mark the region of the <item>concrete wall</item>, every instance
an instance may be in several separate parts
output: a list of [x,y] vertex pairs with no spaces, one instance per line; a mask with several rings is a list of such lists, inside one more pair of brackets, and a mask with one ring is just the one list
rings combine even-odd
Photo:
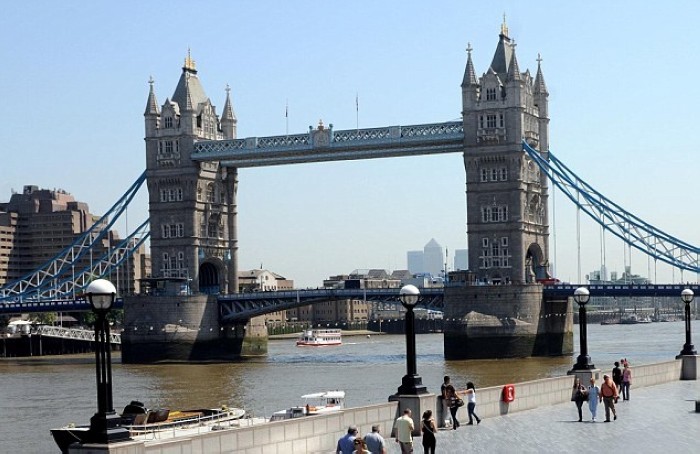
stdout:
[[[71,453],[92,454],[108,452],[112,454],[191,454],[224,453],[250,454],[333,453],[338,439],[347,432],[348,425],[356,425],[363,436],[370,431],[373,424],[381,424],[381,434],[391,443],[390,436],[394,421],[400,410],[396,401],[363,407],[347,409],[335,414],[275,422],[235,429],[216,431],[175,441],[151,442],[146,445],[142,442],[121,443],[106,449],[88,445],[70,450]],[[510,403],[501,402],[503,386],[478,389],[477,415],[487,418],[570,401],[574,376],[563,376],[515,384],[515,400]],[[651,386],[680,379],[682,360],[676,360],[660,363],[633,367],[632,387]],[[458,418],[464,422],[467,418],[466,405],[458,410]],[[431,408],[436,409],[440,419],[441,406],[438,401],[428,403]],[[594,375],[602,377],[603,372],[595,370]]]

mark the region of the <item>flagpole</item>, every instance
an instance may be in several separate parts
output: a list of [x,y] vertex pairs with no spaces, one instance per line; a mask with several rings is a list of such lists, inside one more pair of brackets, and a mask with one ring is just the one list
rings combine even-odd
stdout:
[[288,98],[286,101],[285,112],[286,130],[286,134],[288,137]]
[[357,92],[356,93],[356,128],[359,133],[359,96]]

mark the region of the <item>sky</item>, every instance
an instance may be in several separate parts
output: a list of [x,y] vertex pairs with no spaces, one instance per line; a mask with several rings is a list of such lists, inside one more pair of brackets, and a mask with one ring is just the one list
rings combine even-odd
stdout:
[[[477,76],[485,72],[493,57],[504,12],[521,71],[536,71],[538,53],[549,92],[551,151],[573,171],[607,197],[654,226],[689,243],[700,244],[698,191],[697,112],[700,96],[700,45],[695,37],[700,3],[677,1],[671,7],[658,2],[381,1],[330,2],[286,1],[151,1],[94,2],[65,0],[16,2],[6,5],[0,18],[2,99],[0,106],[0,201],[27,185],[67,190],[97,214],[106,212],[145,169],[144,119],[149,77],[153,77],[159,105],[172,96],[189,48],[205,91],[221,113],[228,83],[238,121],[238,138],[303,133],[321,120],[339,130],[460,120],[461,83],[470,42]],[[466,247],[466,206],[464,169],[460,154],[241,169],[238,174],[240,269],[264,267],[295,281],[298,287],[316,287],[328,276],[363,268],[406,269],[406,251],[420,249],[432,238],[450,251]],[[594,222],[581,218],[581,242],[577,242],[575,210],[561,193],[553,195],[552,271],[564,281],[576,282],[601,265],[600,233]],[[629,259],[636,274],[656,276],[657,282],[698,281],[697,275],[682,274],[635,252],[626,260],[624,248],[607,235],[605,267],[621,272]],[[144,187],[119,230],[122,235],[148,217],[147,201]]]

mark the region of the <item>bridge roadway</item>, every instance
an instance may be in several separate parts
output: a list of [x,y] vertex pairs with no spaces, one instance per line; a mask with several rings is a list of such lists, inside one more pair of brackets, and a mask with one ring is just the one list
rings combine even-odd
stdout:
[[[352,299],[384,303],[399,303],[399,288],[391,289],[324,289],[254,292],[229,295],[223,295],[218,298],[221,318],[225,322],[243,321],[252,317],[275,311],[290,309],[329,300]],[[672,285],[598,285],[584,286],[589,289],[591,296],[604,297],[641,296],[676,297],[680,298],[681,291],[688,287],[700,296],[700,284],[687,285],[675,284]],[[444,288],[422,288],[420,299],[417,306],[440,311],[444,309]],[[545,285],[543,291],[545,297],[571,297],[580,285],[567,285]]]
[[[43,300],[39,301],[29,300],[7,302],[9,301],[0,302],[0,314],[42,313],[45,312],[79,312],[92,310],[88,301],[82,297],[74,300],[63,299],[57,300]],[[119,309],[123,308],[123,298],[117,298],[112,309]]]
[[[346,299],[351,299],[382,303],[399,304],[399,288],[391,289],[319,289],[251,292],[218,296],[218,301],[221,320],[225,322],[243,321],[255,316],[277,311],[291,309],[321,302]],[[583,285],[589,290],[592,297],[680,297],[682,289],[689,288],[700,298],[700,284],[617,285]],[[91,310],[89,303],[83,299],[75,300],[59,300],[8,302],[0,303],[0,314],[38,313],[43,312],[74,312]],[[422,288],[418,307],[441,311],[444,307],[444,288]],[[572,297],[575,289],[582,285],[560,284],[543,286],[544,297]],[[123,308],[123,300],[117,297],[114,308]]]

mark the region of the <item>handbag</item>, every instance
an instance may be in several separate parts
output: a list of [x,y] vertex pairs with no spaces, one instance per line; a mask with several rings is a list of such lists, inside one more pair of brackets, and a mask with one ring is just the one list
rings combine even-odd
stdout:
[[457,397],[455,400],[455,404],[457,407],[461,407],[464,406],[464,402],[461,398]]

